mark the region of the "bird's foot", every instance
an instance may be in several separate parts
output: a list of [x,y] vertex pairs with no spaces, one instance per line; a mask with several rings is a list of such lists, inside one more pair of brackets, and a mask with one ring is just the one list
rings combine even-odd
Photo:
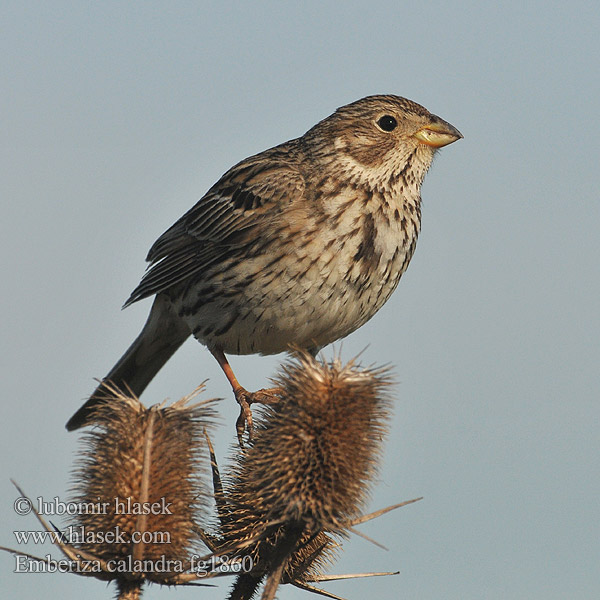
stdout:
[[244,448],[243,439],[244,433],[248,431],[248,440],[252,442],[253,434],[253,419],[250,406],[257,403],[262,404],[274,404],[278,401],[282,390],[279,388],[274,388],[262,389],[255,392],[249,392],[242,387],[238,387],[234,392],[235,398],[240,406],[240,414],[236,422],[236,429],[238,440],[240,447]]

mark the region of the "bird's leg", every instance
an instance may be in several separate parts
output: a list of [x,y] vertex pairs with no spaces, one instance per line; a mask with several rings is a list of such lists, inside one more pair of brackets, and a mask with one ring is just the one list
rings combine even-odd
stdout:
[[252,436],[253,425],[252,414],[250,407],[251,402],[248,398],[249,394],[239,383],[224,353],[219,349],[211,349],[211,352],[219,364],[232,387],[234,394],[236,400],[240,406],[240,414],[236,422],[236,428],[239,444],[243,446],[243,433],[247,427],[250,440]]
[[250,407],[252,403],[272,404],[281,390],[277,388],[262,389],[256,392],[248,392],[238,381],[225,355],[221,349],[217,348],[210,348],[212,354],[216,359],[232,387],[234,394],[236,400],[240,406],[240,414],[236,422],[236,429],[239,443],[243,448],[243,434],[247,429],[250,441],[252,440],[253,424],[252,413]]

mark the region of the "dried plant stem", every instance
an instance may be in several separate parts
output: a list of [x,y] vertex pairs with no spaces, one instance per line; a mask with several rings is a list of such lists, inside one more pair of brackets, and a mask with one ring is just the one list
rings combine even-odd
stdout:
[[[142,473],[139,495],[139,501],[141,506],[145,506],[149,500],[150,478],[154,422],[157,415],[157,411],[150,409],[144,439]],[[148,518],[146,512],[142,510],[136,521],[136,531],[142,533],[146,531]],[[134,560],[141,560],[144,555],[144,541],[138,541],[134,546],[132,554]]]
[[257,577],[250,574],[241,574],[236,580],[228,598],[228,600],[250,600],[254,595],[261,582],[262,577]]
[[261,600],[274,600],[277,589],[281,582],[290,557],[297,548],[302,536],[304,527],[291,527],[290,530],[274,551],[270,569],[266,579]]
[[143,583],[140,581],[118,580],[117,584],[118,586],[118,591],[117,600],[139,600],[142,595],[142,587]]

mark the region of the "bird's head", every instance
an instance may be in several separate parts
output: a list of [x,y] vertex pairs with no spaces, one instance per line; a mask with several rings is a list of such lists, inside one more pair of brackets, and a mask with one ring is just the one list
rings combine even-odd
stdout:
[[305,134],[304,138],[318,160],[339,162],[339,170],[346,176],[378,187],[382,184],[405,173],[418,188],[432,161],[436,150],[464,137],[455,127],[413,101],[393,95],[380,95],[367,97],[342,107],[329,117],[319,123]]

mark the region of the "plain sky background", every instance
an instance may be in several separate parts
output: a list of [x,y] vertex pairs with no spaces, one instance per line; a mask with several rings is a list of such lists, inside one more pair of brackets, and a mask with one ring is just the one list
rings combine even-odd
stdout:
[[[415,257],[392,299],[372,320],[340,345],[344,361],[361,352],[364,364],[392,364],[397,380],[394,418],[379,481],[374,487],[371,509],[423,495],[425,499],[361,528],[390,549],[387,553],[354,536],[331,572],[400,570],[395,577],[327,584],[327,589],[346,598],[490,599],[596,599],[600,588],[599,375],[600,10],[596,2],[281,2],[4,2],[0,10],[0,124],[2,416],[0,420],[0,545],[16,546],[13,529],[39,529],[34,517],[18,517],[12,509],[17,493],[8,480],[13,476],[32,497],[66,498],[79,435],[66,432],[63,425],[139,332],[151,304],[147,300],[120,312],[120,306],[143,275],[148,247],[236,161],[301,134],[340,105],[374,93],[392,93],[412,98],[460,129],[466,138],[440,151],[423,187],[423,228]],[[231,448],[237,411],[224,377],[206,349],[191,340],[176,354],[141,398],[147,405],[186,394],[208,377],[207,396],[224,396],[216,445],[222,464]],[[15,558],[1,554],[0,587],[3,598],[110,598],[114,591],[101,582],[69,575],[14,575]],[[238,377],[250,390],[264,386],[283,357],[232,357]],[[145,598],[224,598],[227,583],[214,590],[149,588]],[[307,598],[307,593],[285,586],[279,598]],[[42,556],[52,549],[31,545],[27,550]]]

